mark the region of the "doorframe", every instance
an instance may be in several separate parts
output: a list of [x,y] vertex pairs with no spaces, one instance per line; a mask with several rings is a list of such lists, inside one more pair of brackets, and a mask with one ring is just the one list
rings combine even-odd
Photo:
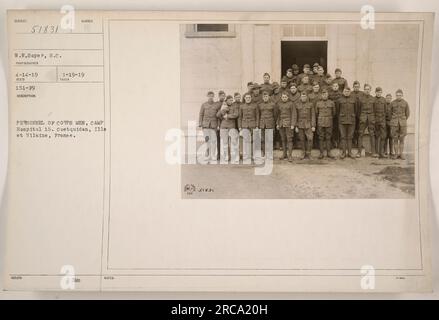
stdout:
[[[279,49],[280,53],[279,57],[280,61],[280,71],[282,68],[282,50],[281,52],[282,41],[297,42],[307,41],[312,42],[327,42],[327,49],[326,56],[327,68],[328,70],[330,65],[329,60],[329,40],[325,37],[303,37],[299,38],[295,37],[282,37],[279,42]],[[329,72],[326,69],[325,72]],[[302,70],[299,71],[302,72]]]
[[281,35],[283,25],[279,24],[280,25],[273,25],[272,32],[272,73],[275,78],[280,80],[281,76],[282,63],[281,48],[281,41],[327,41],[327,70],[324,71],[333,75],[333,72],[337,66],[336,50],[337,46],[337,26],[332,24],[326,24],[326,36],[298,37],[290,37]]

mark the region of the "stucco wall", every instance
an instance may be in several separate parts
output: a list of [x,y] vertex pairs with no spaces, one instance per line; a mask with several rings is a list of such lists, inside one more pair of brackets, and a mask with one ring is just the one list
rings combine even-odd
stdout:
[[358,80],[362,85],[367,82],[373,86],[373,90],[378,86],[383,87],[384,94],[391,93],[395,98],[395,91],[399,88],[403,89],[405,98],[411,107],[412,114],[408,122],[410,132],[414,132],[414,122],[417,103],[416,99],[417,89],[417,71],[419,40],[419,26],[411,24],[398,25],[382,24],[376,26],[376,30],[364,30],[358,25],[341,25],[335,26],[337,35],[335,40],[337,44],[335,53],[337,66],[343,69],[344,77],[348,79],[351,86],[354,80]]
[[185,37],[185,26],[181,26],[181,117],[182,125],[187,125],[187,120],[198,120],[198,113],[202,102],[206,101],[206,94],[209,90],[213,90],[217,94],[218,90],[224,90],[227,94],[232,94],[236,91],[241,91],[241,40],[240,29],[237,27],[237,36],[233,38],[189,38]]

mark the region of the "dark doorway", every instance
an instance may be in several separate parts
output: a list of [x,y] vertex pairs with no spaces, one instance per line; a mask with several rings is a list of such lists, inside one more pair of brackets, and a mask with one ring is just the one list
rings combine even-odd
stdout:
[[282,75],[286,75],[286,70],[292,67],[293,64],[297,64],[300,69],[300,73],[302,72],[304,64],[310,64],[311,68],[315,61],[325,68],[325,74],[327,71],[327,41],[281,41],[281,53]]

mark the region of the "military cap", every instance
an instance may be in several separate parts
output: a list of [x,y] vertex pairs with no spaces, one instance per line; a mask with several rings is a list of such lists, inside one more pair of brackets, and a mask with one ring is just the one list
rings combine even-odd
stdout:
[[335,69],[335,72],[341,72],[343,71],[339,68]]
[[317,63],[317,62],[313,64],[313,67],[319,67],[320,66],[319,63]]
[[282,76],[281,82],[288,82],[288,79],[285,75],[283,78]]
[[233,98],[231,95],[227,95],[226,100],[230,99],[234,99]]
[[269,95],[269,91],[265,90],[263,90],[262,93],[264,95]]
[[235,92],[234,95],[234,97],[241,95],[239,92]]
[[288,68],[286,72],[288,72],[286,73],[291,72],[292,74],[293,70],[291,68],[289,70]]
[[249,82],[248,81],[247,86],[249,86],[253,85],[253,82]]
[[323,89],[321,93],[324,94],[324,93],[328,93],[327,89]]
[[221,89],[218,93],[218,95],[225,95],[225,92],[222,90]]
[[353,82],[353,85],[360,85],[360,82],[356,80]]
[[383,91],[381,87],[377,87],[375,91],[378,92],[379,91]]
[[214,92],[213,91],[209,91],[208,90],[207,95],[214,95]]
[[299,66],[297,64],[293,64],[292,67],[293,70],[299,70]]
[[398,93],[403,94],[403,91],[400,89],[399,89],[395,92]]
[[278,88],[279,87],[279,83],[277,82],[273,82],[272,85],[273,88]]
[[305,64],[304,67],[305,68],[310,68],[310,65],[309,64]]
[[332,77],[328,72],[328,75],[327,73],[325,77],[328,79],[328,78],[332,78]]
[[253,83],[253,89],[259,89],[262,87],[257,83]]

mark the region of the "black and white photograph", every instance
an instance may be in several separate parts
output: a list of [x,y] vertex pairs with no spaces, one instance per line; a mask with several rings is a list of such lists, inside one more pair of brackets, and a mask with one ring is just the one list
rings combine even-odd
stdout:
[[181,24],[181,125],[186,137],[187,144],[197,141],[196,155],[189,153],[182,167],[182,197],[187,199],[208,198],[239,198],[306,199],[310,198],[387,199],[414,198],[416,193],[417,117],[419,106],[421,34],[422,25],[404,22],[336,22],[316,20],[307,22],[293,21],[283,24]]

